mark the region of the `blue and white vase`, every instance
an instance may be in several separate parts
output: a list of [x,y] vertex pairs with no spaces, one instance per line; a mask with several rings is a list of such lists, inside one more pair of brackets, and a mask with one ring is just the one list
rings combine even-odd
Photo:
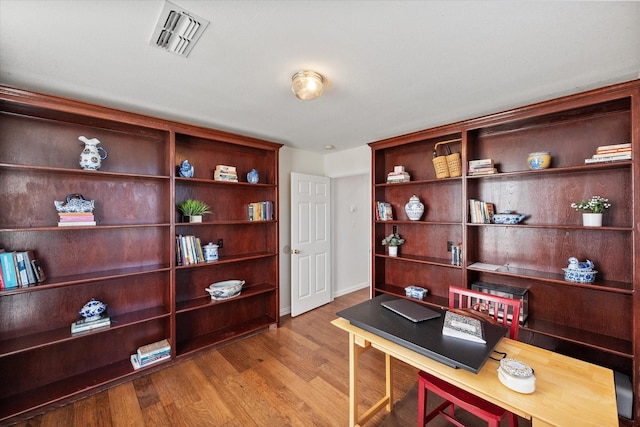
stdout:
[[258,183],[259,181],[259,175],[256,169],[252,169],[248,174],[247,172],[247,182],[254,184]]
[[407,215],[410,220],[415,221],[420,220],[424,212],[424,204],[420,202],[419,198],[414,194],[409,201],[405,206],[405,211]]

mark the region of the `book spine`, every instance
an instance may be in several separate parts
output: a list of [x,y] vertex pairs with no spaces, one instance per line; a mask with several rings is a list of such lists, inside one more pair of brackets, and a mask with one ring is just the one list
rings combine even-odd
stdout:
[[37,281],[33,270],[31,260],[35,259],[33,255],[33,251],[24,251],[23,254],[23,260],[24,262],[29,284],[35,284]]

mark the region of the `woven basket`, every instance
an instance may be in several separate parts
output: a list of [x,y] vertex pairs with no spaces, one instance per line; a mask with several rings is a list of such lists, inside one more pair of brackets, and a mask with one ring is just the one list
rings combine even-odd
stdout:
[[[433,153],[434,155],[433,162],[437,179],[452,177],[458,177],[462,175],[461,161],[461,157],[460,153],[451,153],[450,149],[446,144],[453,142],[458,142],[461,140],[457,139],[458,140],[445,141],[435,144]],[[438,147],[441,145],[445,145],[447,154],[442,156],[438,155]]]

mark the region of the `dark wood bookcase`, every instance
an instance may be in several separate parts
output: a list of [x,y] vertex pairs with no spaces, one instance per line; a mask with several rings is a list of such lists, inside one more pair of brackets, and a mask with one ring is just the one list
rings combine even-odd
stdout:
[[[279,324],[278,197],[278,144],[239,135],[177,123],[7,87],[0,87],[0,192],[3,202],[0,212],[0,247],[8,251],[34,250],[48,278],[39,284],[0,291],[0,423],[101,389],[145,371],[133,369],[128,357],[140,346],[166,338],[172,346],[171,362],[201,350]],[[58,217],[53,202],[77,193],[96,201],[96,227],[57,227]],[[223,241],[218,262],[177,266],[175,247],[177,234],[198,236],[203,243]],[[113,324],[108,328],[72,335],[69,326],[80,317],[77,311],[92,298],[105,302]],[[77,162],[84,145],[77,137],[98,138],[109,154],[99,171],[83,171]],[[184,223],[176,205],[187,198],[203,199],[214,210],[199,224]],[[246,282],[240,297],[214,302],[204,289],[213,282],[238,278]],[[248,221],[248,203],[270,200],[274,205],[274,220]],[[240,182],[214,182],[212,173],[218,164],[236,166]],[[175,173],[179,163],[187,158],[195,166],[194,178],[181,178]],[[261,176],[258,184],[246,183],[246,173],[255,167]]]
[[[520,333],[520,340],[601,365],[631,376],[636,401],[640,394],[640,198],[640,80],[630,82],[371,143],[372,155],[372,191],[374,223],[372,230],[372,284],[374,296],[384,293],[405,297],[405,286],[416,285],[430,290],[423,304],[446,307],[449,285],[470,287],[476,282],[486,282],[529,290],[528,318]],[[494,203],[498,212],[509,210],[528,215],[524,222],[516,225],[476,224],[469,220],[469,198]],[[461,152],[463,173],[461,177],[437,179],[432,161],[434,148],[439,141],[450,141],[451,152]],[[581,216],[570,204],[598,194],[609,199],[613,206],[605,213],[603,228],[582,227]],[[594,261],[598,274],[595,283],[583,284],[564,281],[563,269],[571,256]],[[599,146],[632,142],[633,160],[610,163],[585,164]],[[500,171],[497,175],[467,176],[468,160],[492,158]],[[548,170],[528,170],[526,163],[527,153],[550,150],[553,162]],[[407,242],[399,248],[400,257],[389,257],[380,241],[395,228]],[[427,207],[420,221],[410,221],[403,207],[414,193]],[[396,165],[402,165],[411,175],[411,182],[387,184],[386,178]],[[375,220],[375,201],[391,203],[394,213],[394,221]],[[452,265],[446,242],[462,245],[462,265]],[[640,425],[640,406],[635,404],[633,421],[621,419],[622,425]],[[495,271],[474,267],[474,262],[501,266]]]

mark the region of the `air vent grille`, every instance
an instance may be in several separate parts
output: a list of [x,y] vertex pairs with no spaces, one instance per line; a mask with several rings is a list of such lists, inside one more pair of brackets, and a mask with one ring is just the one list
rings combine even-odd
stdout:
[[186,11],[169,2],[165,2],[165,4],[152,36],[150,44],[176,54],[187,57],[190,52],[210,22]]

